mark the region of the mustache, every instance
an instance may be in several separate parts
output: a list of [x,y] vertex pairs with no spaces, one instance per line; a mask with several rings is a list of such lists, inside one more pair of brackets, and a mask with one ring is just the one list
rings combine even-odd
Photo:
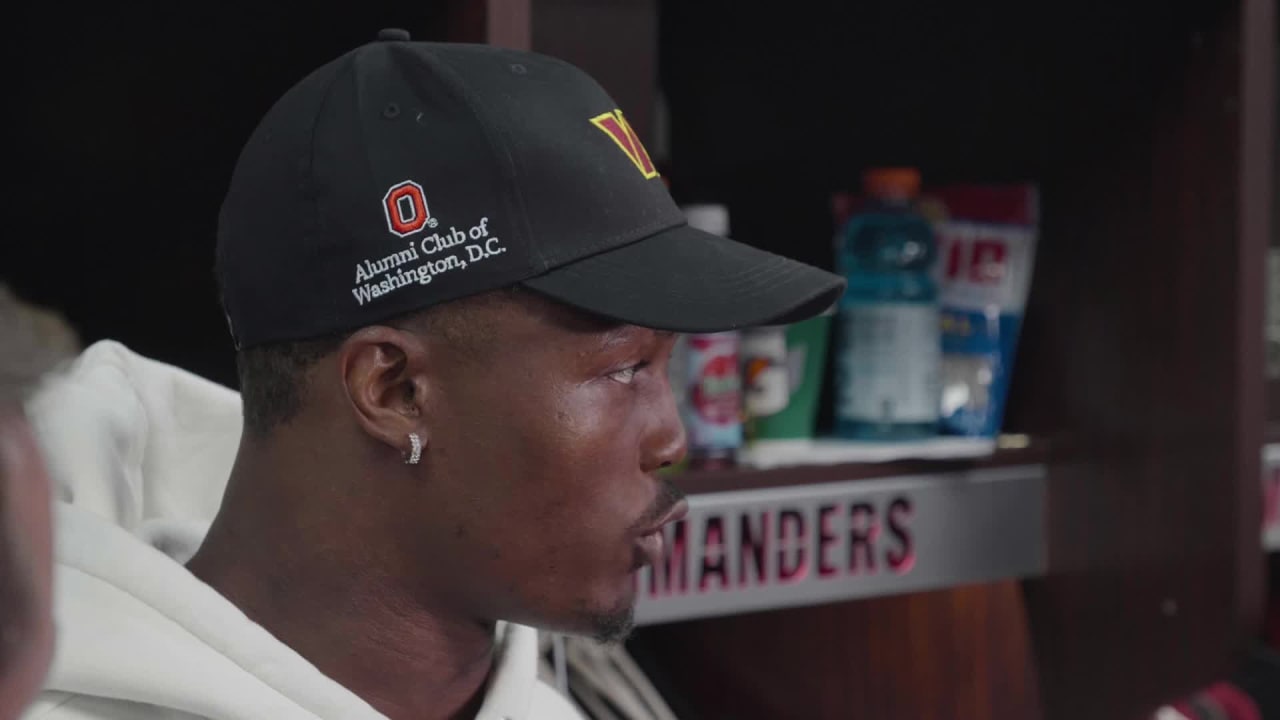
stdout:
[[685,493],[678,488],[666,478],[660,478],[659,492],[651,506],[642,516],[640,520],[633,525],[632,530],[637,532],[651,529],[679,503],[685,497]]

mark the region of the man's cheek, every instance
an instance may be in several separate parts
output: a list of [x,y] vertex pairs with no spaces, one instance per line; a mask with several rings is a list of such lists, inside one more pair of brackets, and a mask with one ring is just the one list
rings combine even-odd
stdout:
[[637,403],[637,395],[632,389],[614,380],[605,378],[577,384],[566,384],[553,389],[554,398],[550,404],[561,426],[567,432],[583,435],[589,435],[606,428],[617,429],[628,423],[634,414]]

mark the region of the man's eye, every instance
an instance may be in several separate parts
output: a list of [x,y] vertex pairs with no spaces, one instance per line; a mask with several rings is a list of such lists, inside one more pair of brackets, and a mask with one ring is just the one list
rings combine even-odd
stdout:
[[636,374],[645,365],[642,363],[610,373],[610,378],[624,384],[631,384],[635,379]]

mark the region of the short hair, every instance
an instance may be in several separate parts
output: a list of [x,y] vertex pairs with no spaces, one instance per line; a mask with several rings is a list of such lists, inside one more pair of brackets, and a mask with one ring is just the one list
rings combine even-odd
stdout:
[[[308,373],[315,364],[339,349],[355,331],[335,333],[307,340],[271,343],[244,349],[237,353],[237,370],[242,401],[245,434],[260,439],[295,418],[302,408]],[[492,334],[492,325],[483,317],[483,311],[516,301],[520,296],[519,285],[467,297],[389,319],[379,324],[429,333],[469,352],[476,352]]]
[[245,433],[255,437],[264,437],[277,427],[293,419],[300,409],[306,374],[315,363],[338,349],[351,333],[341,333],[303,341],[273,343],[241,350],[237,355],[237,368],[242,401]]

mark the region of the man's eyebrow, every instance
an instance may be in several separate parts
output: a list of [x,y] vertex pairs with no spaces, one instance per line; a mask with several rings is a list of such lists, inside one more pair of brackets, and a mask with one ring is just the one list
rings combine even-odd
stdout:
[[651,329],[640,326],[622,323],[618,324],[603,331],[604,336],[601,347],[607,348],[634,339],[637,333],[651,333],[659,339],[665,339],[676,335],[673,331]]

